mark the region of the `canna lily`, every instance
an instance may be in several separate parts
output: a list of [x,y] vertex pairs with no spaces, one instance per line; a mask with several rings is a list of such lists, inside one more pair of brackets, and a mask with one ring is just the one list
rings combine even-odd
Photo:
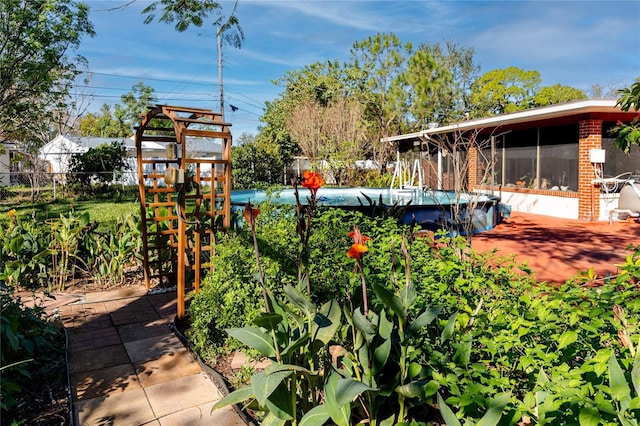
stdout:
[[353,231],[348,234],[355,241],[347,253],[347,257],[356,259],[361,277],[361,282],[363,301],[364,316],[366,317],[368,313],[368,299],[362,259],[362,254],[368,251],[366,244],[367,241],[372,239],[362,234],[357,226],[355,226]]
[[347,257],[349,258],[353,258],[359,261],[361,260],[361,258],[362,254],[368,251],[368,249],[366,245],[362,244],[354,243],[351,247],[347,253]]
[[248,202],[245,206],[244,210],[243,215],[246,221],[253,226],[255,224],[255,220],[259,213],[260,213],[260,209],[253,208],[250,202]]
[[303,179],[302,186],[309,189],[315,197],[315,195],[319,188],[325,184],[324,179],[318,174],[315,172],[304,171],[303,175]]
[[361,261],[362,254],[368,251],[367,245],[365,245],[367,241],[371,240],[371,238],[364,235],[363,236],[358,227],[354,227],[354,231],[353,231],[348,234],[350,238],[353,238],[354,242],[351,247],[347,253],[347,257],[357,259],[355,260]]

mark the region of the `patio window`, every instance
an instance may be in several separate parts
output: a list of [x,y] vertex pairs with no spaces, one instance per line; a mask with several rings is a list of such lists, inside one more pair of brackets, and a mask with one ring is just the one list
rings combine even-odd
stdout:
[[577,191],[578,177],[578,125],[565,125],[541,128],[512,131],[496,138],[493,162],[493,174],[491,170],[491,148],[482,149],[478,155],[477,181],[487,185],[501,185],[505,187],[573,191]]
[[640,176],[640,146],[636,145],[631,145],[630,149],[628,154],[615,146],[615,139],[609,130],[615,126],[615,122],[603,122],[602,147],[605,151],[604,176],[611,178],[620,176],[624,178],[630,175]]

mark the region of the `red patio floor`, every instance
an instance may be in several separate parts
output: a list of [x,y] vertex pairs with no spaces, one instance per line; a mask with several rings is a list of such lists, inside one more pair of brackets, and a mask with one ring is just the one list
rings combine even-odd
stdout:
[[513,212],[510,217],[491,231],[484,232],[473,237],[472,246],[476,251],[487,251],[497,247],[499,255],[515,254],[517,262],[526,263],[533,270],[538,281],[562,282],[592,267],[600,277],[608,273],[615,274],[619,269],[615,266],[624,262],[626,256],[633,253],[626,248],[631,244],[635,245],[640,244],[640,224],[633,222],[615,222],[611,225],[607,222],[595,222],[561,219],[545,216]]

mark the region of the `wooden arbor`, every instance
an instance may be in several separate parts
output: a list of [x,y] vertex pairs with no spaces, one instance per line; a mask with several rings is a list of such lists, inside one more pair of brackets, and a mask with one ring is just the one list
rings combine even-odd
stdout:
[[[231,219],[230,193],[231,189],[231,142],[230,124],[222,122],[222,115],[208,110],[165,105],[155,105],[143,116],[135,136],[141,209],[144,277],[148,290],[152,280],[159,285],[167,284],[177,286],[177,316],[182,319],[185,309],[185,290],[188,282],[198,292],[202,273],[207,270],[212,271],[216,227],[229,228]],[[195,147],[214,146],[216,140],[221,142],[221,158],[199,158]],[[153,153],[151,158],[143,156],[150,148]]]

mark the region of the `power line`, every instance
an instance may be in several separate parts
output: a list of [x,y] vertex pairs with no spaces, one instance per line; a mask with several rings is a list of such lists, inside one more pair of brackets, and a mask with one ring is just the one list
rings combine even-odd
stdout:
[[175,83],[188,84],[204,86],[217,86],[217,83],[213,82],[208,83],[200,82],[194,82],[177,80],[173,80],[153,78],[140,76],[131,76],[116,74],[104,73],[89,71],[81,71],[81,73],[86,74],[95,75],[99,75],[111,77],[143,80]]

